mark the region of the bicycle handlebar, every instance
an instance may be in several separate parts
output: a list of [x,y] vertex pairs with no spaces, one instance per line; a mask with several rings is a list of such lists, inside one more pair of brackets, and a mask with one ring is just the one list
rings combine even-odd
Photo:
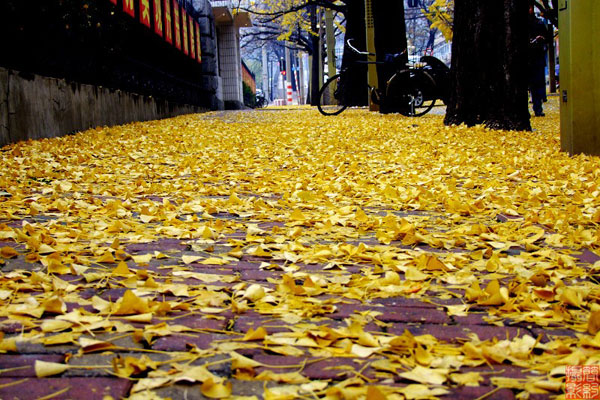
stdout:
[[361,51],[355,48],[351,43],[353,39],[348,39],[346,43],[347,43],[348,47],[356,53],[362,55],[375,55],[374,53],[370,53],[366,51],[364,52]]
[[[356,53],[362,55],[373,56],[377,55],[376,54],[365,51],[361,51],[354,47],[351,42],[352,42],[353,39],[348,39],[346,43],[349,48]],[[407,52],[407,48],[400,53],[398,54],[401,55]]]

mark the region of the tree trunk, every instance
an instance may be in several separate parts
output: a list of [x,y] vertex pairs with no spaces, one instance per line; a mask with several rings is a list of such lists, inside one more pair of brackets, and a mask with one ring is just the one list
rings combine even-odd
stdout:
[[[554,37],[550,33],[548,43],[548,68],[550,84],[550,93],[556,93],[557,89],[556,80],[555,70],[556,64],[556,54],[554,42]],[[553,26],[550,26],[550,29],[553,30]]]
[[[375,45],[378,60],[383,60],[385,54],[399,53],[405,50],[407,46],[404,18],[404,2],[396,0],[377,0],[372,3],[375,28]],[[368,106],[368,94],[366,90],[367,78],[367,64],[355,66],[356,61],[366,61],[366,56],[357,55],[345,45],[342,62],[342,69],[352,66],[348,80],[354,84],[346,86],[351,90],[348,94],[350,105],[359,106]],[[346,31],[345,40],[351,39],[354,47],[360,50],[366,50],[365,6],[365,0],[349,0],[345,3],[347,7],[346,18]],[[385,91],[385,83],[395,70],[378,66],[377,72],[378,76],[379,88]]]
[[531,130],[527,90],[528,86],[527,73],[528,30],[528,2],[521,0],[455,0],[454,38],[452,46],[451,87],[445,122],[446,126],[464,123],[469,126],[484,124],[491,129],[522,130]]
[[[406,50],[407,44],[404,5],[404,1],[392,0],[377,0],[373,2],[373,13],[375,21],[375,44],[378,61],[382,61],[386,54],[393,54],[400,53]],[[391,77],[395,71],[392,67],[379,65],[377,69],[379,89],[385,92],[386,83]],[[408,55],[406,52],[404,56],[404,63],[408,62]]]
[[[319,79],[321,72],[319,71],[320,61],[320,41],[319,37],[315,35],[311,35],[312,58],[311,59],[310,84],[310,104],[314,106],[318,104],[320,86],[319,83]],[[316,33],[318,30],[318,12],[317,7],[313,5],[314,6],[310,6],[310,14],[311,30]]]
[[[346,93],[346,100],[353,106],[364,106],[368,105],[368,94],[366,89],[367,79],[367,64],[356,65],[356,61],[366,61],[366,56],[359,55],[354,52],[345,45],[342,60],[342,69],[350,67],[348,78],[351,84],[344,86],[350,91]],[[365,9],[364,0],[349,0],[346,2],[347,12],[345,13],[346,21],[346,32],[344,40],[351,39],[354,47],[360,50],[366,50]]]

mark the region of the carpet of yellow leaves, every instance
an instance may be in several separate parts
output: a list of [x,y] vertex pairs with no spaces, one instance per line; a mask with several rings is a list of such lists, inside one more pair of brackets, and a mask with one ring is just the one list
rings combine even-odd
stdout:
[[[54,376],[76,368],[103,370],[134,381],[130,398],[161,398],[155,388],[197,382],[202,395],[211,398],[235,397],[235,383],[245,379],[278,383],[265,388],[264,398],[391,399],[430,398],[450,393],[452,388],[479,385],[483,378],[479,372],[460,372],[463,367],[510,365],[536,371],[538,378],[516,379],[497,377],[492,385],[513,390],[525,399],[529,393],[561,393],[566,365],[600,363],[600,266],[593,251],[600,246],[599,158],[560,153],[556,98],[551,98],[547,108],[548,117],[533,119],[534,132],[498,132],[479,127],[444,127],[440,115],[411,118],[349,110],[341,117],[327,118],[310,109],[212,113],[92,130],[61,138],[26,142],[4,147],[0,161],[0,330],[18,323],[21,331],[0,336],[0,352],[18,353],[23,343],[39,343],[46,347],[70,345],[79,351],[60,364],[40,360],[35,364],[37,377]],[[367,304],[381,298],[411,298],[435,305],[451,319],[479,312],[491,326],[517,325],[546,329],[546,335],[483,340],[472,334],[469,339],[446,344],[432,336],[369,331],[366,325],[391,326],[379,320],[380,311],[357,311],[337,327],[321,323],[342,304]],[[241,354],[250,347],[297,359],[343,357],[358,360],[362,368],[343,381],[312,380],[303,375],[304,363],[283,372]],[[250,312],[272,317],[273,325],[287,325],[288,331],[274,332],[259,326],[248,330],[196,328],[177,323],[182,315],[211,320],[230,320]],[[157,362],[152,345],[159,338],[195,332],[227,334],[230,339],[215,340],[207,350],[192,346]],[[230,267],[243,262],[271,275],[263,281],[242,280]],[[227,356],[217,363],[231,363],[232,376],[220,376],[198,361],[217,355]],[[99,352],[114,354],[110,364],[77,366],[75,359]],[[166,239],[182,245],[178,250],[150,246]],[[116,342],[126,336],[141,346],[133,350]],[[362,373],[367,367],[377,372],[369,378]],[[149,356],[135,357],[126,354],[147,351]]]

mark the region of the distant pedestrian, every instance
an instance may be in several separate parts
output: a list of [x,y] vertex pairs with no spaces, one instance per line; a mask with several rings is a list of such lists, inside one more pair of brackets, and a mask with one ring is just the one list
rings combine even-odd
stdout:
[[542,20],[535,15],[534,6],[530,4],[529,15],[529,22],[528,26],[529,32],[529,48],[528,61],[529,89],[531,96],[535,116],[544,116],[542,104],[546,95],[546,83],[545,74],[547,49],[546,45],[547,29]]
[[559,61],[559,57],[556,57],[555,70],[555,78],[557,86],[559,86],[560,78],[559,72],[560,70]]

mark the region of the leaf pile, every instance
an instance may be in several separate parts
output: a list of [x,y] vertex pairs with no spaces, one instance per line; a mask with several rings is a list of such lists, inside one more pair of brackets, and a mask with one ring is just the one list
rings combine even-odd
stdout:
[[[350,110],[342,117],[325,119],[309,108],[258,112],[213,113],[93,130],[61,138],[20,143],[3,148],[1,161],[0,244],[0,351],[9,354],[67,354],[60,363],[40,357],[35,364],[35,376],[107,376],[131,381],[127,395],[133,398],[165,398],[178,388],[192,388],[208,398],[252,398],[249,384],[265,398],[384,399],[455,397],[471,388],[479,395],[509,389],[523,399],[530,394],[558,394],[563,390],[565,365],[600,363],[600,258],[594,253],[600,245],[600,171],[597,157],[569,157],[559,151],[557,115],[534,121],[535,132],[498,132],[479,127],[443,127],[440,115],[414,119]],[[506,368],[518,371],[517,377],[504,374]]]

